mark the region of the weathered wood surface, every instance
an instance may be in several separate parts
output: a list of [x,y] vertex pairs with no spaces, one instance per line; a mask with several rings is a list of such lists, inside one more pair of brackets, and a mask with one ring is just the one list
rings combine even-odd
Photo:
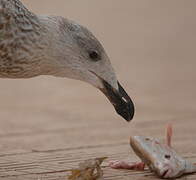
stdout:
[[[196,44],[195,5],[196,1],[150,1],[125,0],[121,1],[108,0],[104,1],[93,1],[89,0],[77,1],[61,0],[57,1],[49,0],[22,1],[35,12],[41,14],[57,14],[74,19],[89,27],[102,41],[110,57],[119,78],[125,88],[133,98],[136,105],[136,115],[132,123],[127,123],[114,112],[113,108],[102,94],[92,87],[80,82],[64,79],[48,77],[42,77],[25,80],[0,80],[0,180],[51,180],[65,180],[68,173],[66,170],[77,166],[80,161],[93,157],[106,156],[110,159],[127,159],[134,160],[138,159],[129,148],[129,135],[146,135],[164,139],[166,123],[172,122],[174,126],[174,146],[180,154],[196,162],[196,92],[196,70],[196,57],[195,50]],[[105,179],[111,180],[120,179],[149,180],[156,179],[149,171],[141,172],[114,170],[104,167]],[[196,175],[182,177],[182,179],[196,179]]]
[[[86,147],[85,146],[73,148],[66,148],[50,150],[34,150],[27,152],[20,152],[4,154],[0,154],[0,179],[11,179],[27,179],[54,179],[56,180],[67,179],[67,175],[69,174],[67,170],[77,167],[78,163],[86,159],[91,158],[104,156],[108,156],[109,160],[116,159],[120,159],[129,157],[129,160],[135,161],[137,160],[134,156],[130,149],[125,142],[117,142],[119,143],[100,145],[94,145]],[[103,165],[105,179],[136,179],[140,180],[147,179],[157,179],[154,175],[147,170],[143,172],[132,171],[124,170],[113,170],[107,167],[107,160]],[[196,154],[188,154],[184,153],[185,157],[193,161],[196,160]],[[182,178],[183,179],[195,179],[196,177],[195,175],[190,175]]]

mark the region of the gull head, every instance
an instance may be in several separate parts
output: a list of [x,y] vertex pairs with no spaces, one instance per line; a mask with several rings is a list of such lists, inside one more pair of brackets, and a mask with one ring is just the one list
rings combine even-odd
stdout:
[[[50,59],[51,67],[52,67],[50,73],[55,76],[64,77],[80,80],[88,83],[92,85],[102,91],[107,97],[113,105],[117,113],[129,122],[133,118],[134,114],[134,105],[131,99],[122,87],[118,81],[113,68],[107,55],[102,45],[92,33],[86,28],[74,22],[60,17],[50,18],[51,23],[47,23],[47,29],[52,32],[50,37],[51,45],[49,48],[48,54]],[[59,33],[54,33],[55,30]]]

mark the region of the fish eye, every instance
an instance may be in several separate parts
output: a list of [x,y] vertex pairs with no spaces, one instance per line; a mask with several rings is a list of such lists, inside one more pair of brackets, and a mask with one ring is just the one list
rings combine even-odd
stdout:
[[100,56],[97,51],[90,51],[89,54],[90,59],[92,59],[94,61],[99,61],[101,59]]
[[165,157],[166,159],[170,159],[171,157],[171,156],[166,154]]

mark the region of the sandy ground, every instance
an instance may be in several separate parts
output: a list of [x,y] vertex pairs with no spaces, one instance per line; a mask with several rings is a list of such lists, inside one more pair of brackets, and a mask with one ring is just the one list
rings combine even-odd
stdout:
[[113,108],[103,94],[84,82],[44,76],[25,80],[16,80],[0,79],[1,88],[0,95],[0,154],[22,152],[28,152],[33,150],[60,149],[66,147],[75,147],[122,142],[128,142],[129,135],[148,135],[163,138],[166,124],[172,122],[175,128],[174,143],[181,153],[196,153],[195,137],[196,125],[196,69],[196,34],[195,12],[196,1],[191,0],[187,1],[175,0],[171,1],[151,0],[146,1],[130,0],[100,0],[83,0],[79,1],[73,0],[39,0],[27,1],[23,0],[29,9],[39,14],[50,14],[63,16],[74,20],[88,27],[103,44],[112,62],[118,78],[134,101],[136,106],[136,114],[132,123],[127,123],[119,116],[115,112]]

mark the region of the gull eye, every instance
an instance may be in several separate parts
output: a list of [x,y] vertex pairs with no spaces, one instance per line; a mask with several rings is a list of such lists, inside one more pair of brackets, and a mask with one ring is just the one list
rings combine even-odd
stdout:
[[98,53],[96,52],[98,51],[90,51],[89,54],[90,59],[92,59],[94,61],[99,61],[101,59]]

